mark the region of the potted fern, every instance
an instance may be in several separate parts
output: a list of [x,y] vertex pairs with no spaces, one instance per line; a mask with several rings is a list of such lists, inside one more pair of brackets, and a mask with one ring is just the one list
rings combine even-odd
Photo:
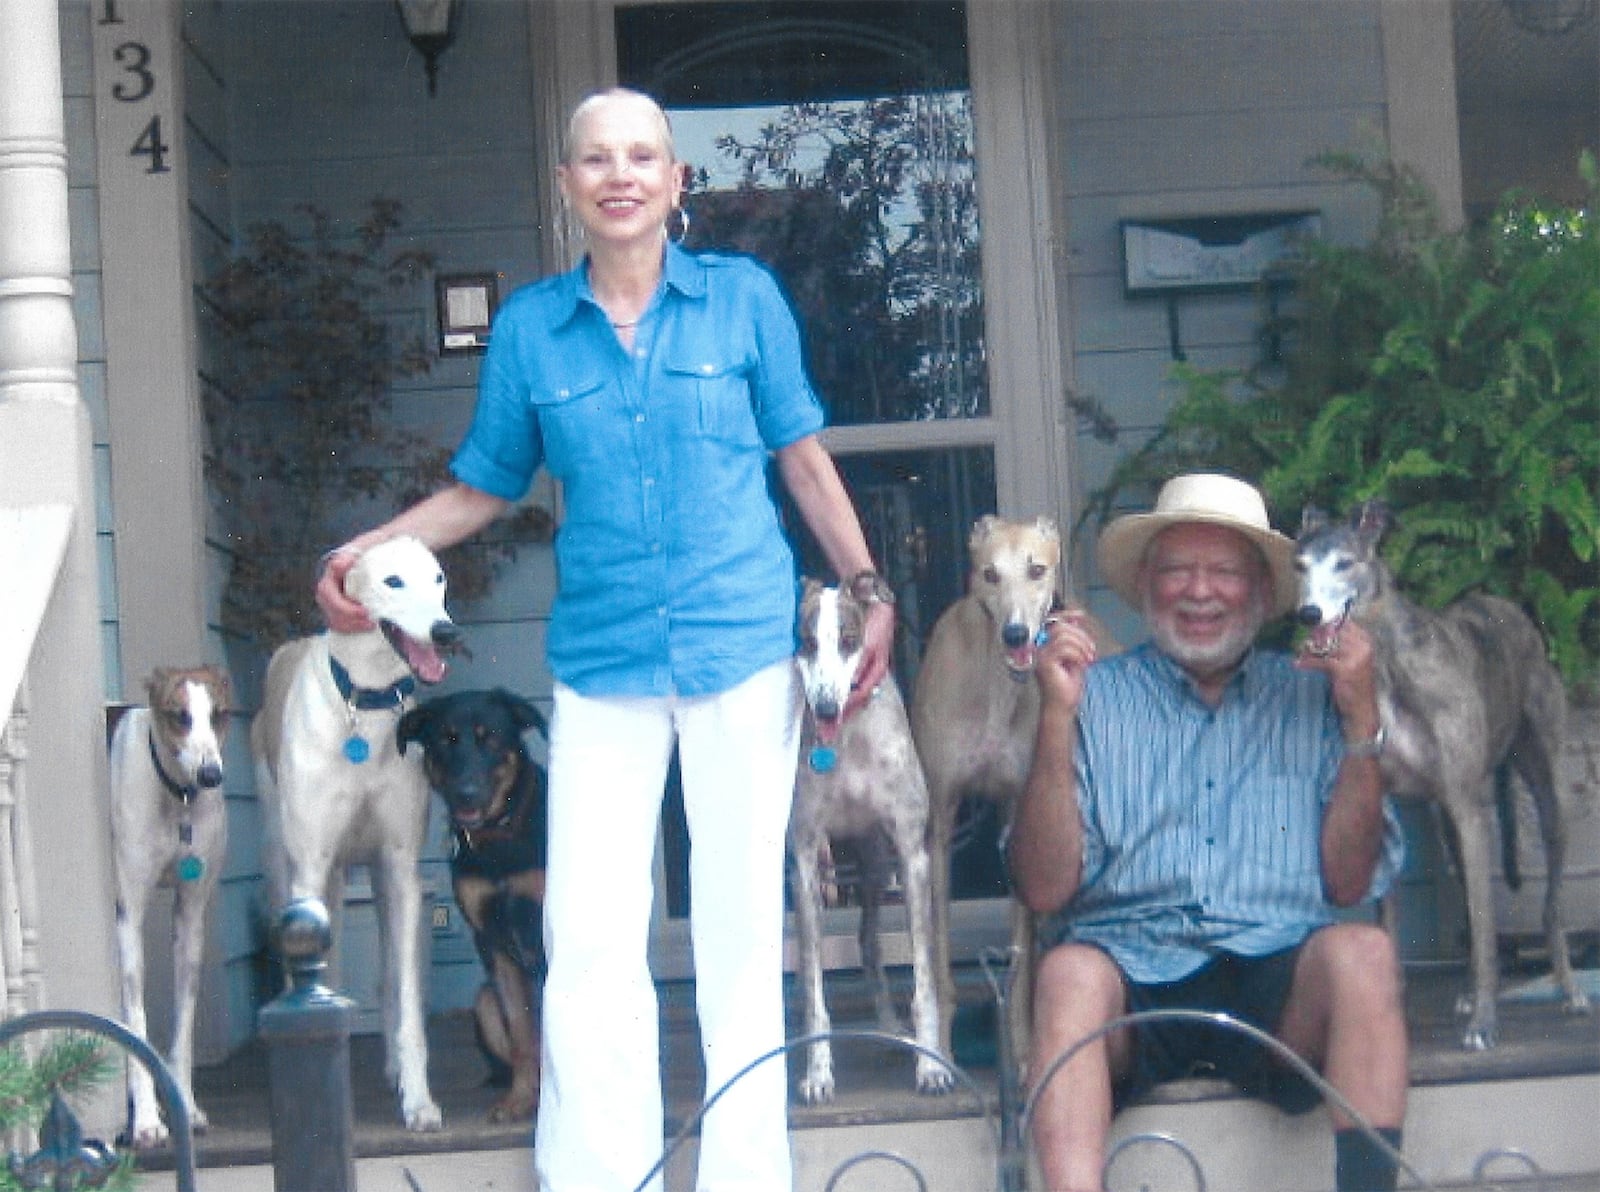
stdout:
[[1410,172],[1345,154],[1325,154],[1319,165],[1374,188],[1382,210],[1377,235],[1363,247],[1311,243],[1294,273],[1293,313],[1262,330],[1287,345],[1283,361],[1241,371],[1173,370],[1180,394],[1157,435],[1123,462],[1092,497],[1084,519],[1105,514],[1124,490],[1147,487],[1178,470],[1224,469],[1259,481],[1281,524],[1293,526],[1306,502],[1342,512],[1364,498],[1383,497],[1398,515],[1384,552],[1408,595],[1436,608],[1475,588],[1501,594],[1524,606],[1542,628],[1551,654],[1576,698],[1593,702],[1600,673],[1600,228],[1594,216],[1600,181],[1593,153],[1585,153],[1579,167],[1589,197],[1578,207],[1510,193],[1489,222],[1460,231],[1441,230],[1430,194]]

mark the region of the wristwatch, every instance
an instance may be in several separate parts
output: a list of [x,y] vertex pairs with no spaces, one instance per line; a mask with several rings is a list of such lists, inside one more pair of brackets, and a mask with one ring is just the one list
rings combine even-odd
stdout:
[[1346,741],[1344,747],[1344,756],[1357,758],[1368,757],[1376,758],[1381,756],[1386,740],[1386,728],[1380,724],[1379,728],[1370,739],[1359,741]]
[[855,599],[863,603],[878,603],[893,606],[896,602],[894,592],[888,583],[874,569],[868,568],[857,572],[848,579],[845,585]]

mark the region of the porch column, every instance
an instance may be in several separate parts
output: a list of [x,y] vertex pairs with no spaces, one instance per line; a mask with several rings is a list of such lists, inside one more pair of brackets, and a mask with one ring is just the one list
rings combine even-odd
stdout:
[[[36,872],[40,874],[38,948],[43,974],[42,1000],[50,1006],[116,1015],[119,998],[114,962],[112,861],[105,801],[106,763],[90,423],[76,386],[77,339],[72,302],[67,169],[57,0],[5,0],[0,5],[0,46],[5,46],[6,68],[0,75],[0,507],[25,524],[68,510],[66,543],[37,626],[0,625],[0,651],[11,651],[28,675],[28,824]],[[17,687],[8,681],[0,691],[0,724],[9,718]],[[9,575],[0,578],[13,591],[24,586]]]

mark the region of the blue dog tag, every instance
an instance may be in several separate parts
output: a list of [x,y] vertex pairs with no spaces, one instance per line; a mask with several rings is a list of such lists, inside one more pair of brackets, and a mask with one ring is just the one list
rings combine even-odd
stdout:
[[177,875],[180,881],[191,882],[199,880],[204,872],[204,863],[198,856],[188,855],[179,860],[176,867]]
[[1042,648],[1049,644],[1050,639],[1048,625],[1042,625],[1036,634],[1034,645],[1038,648]]
[[837,760],[836,752],[833,748],[823,745],[816,745],[811,750],[808,756],[808,763],[815,772],[822,773],[827,773],[835,767]]
[[353,764],[362,764],[370,758],[370,747],[367,741],[359,736],[350,736],[343,745],[343,752],[346,758]]

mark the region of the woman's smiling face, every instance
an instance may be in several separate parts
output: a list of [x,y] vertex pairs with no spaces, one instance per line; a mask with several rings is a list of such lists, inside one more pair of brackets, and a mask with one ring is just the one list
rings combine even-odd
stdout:
[[644,96],[611,93],[588,100],[574,116],[567,157],[556,173],[564,196],[592,242],[622,245],[638,240],[662,238],[668,216],[678,203],[682,192],[682,170],[675,158],[664,116],[654,103]]

